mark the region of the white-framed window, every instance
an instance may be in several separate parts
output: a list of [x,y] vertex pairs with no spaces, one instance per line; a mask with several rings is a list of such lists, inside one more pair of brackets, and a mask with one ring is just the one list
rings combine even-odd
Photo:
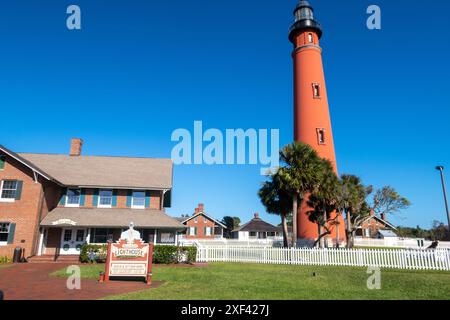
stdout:
[[10,229],[10,223],[6,222],[0,222],[0,246],[4,246],[7,245],[8,238]]
[[196,235],[196,227],[190,227],[189,230],[189,235]]
[[203,216],[204,220],[204,223],[207,223],[207,217],[205,216]]
[[80,201],[81,189],[67,189],[66,200],[66,205],[64,206],[71,207],[79,207],[80,203]]
[[370,229],[364,229],[365,238],[366,237],[370,237]]
[[0,186],[0,201],[5,202],[14,202],[16,197],[18,182],[17,180],[2,180]]
[[99,190],[98,203],[98,205],[97,206],[101,208],[111,208],[112,204],[113,191],[111,190]]
[[206,227],[205,232],[206,230],[206,236],[210,236],[212,232],[211,233],[212,229],[211,231],[212,228],[210,227]]
[[308,41],[309,43],[313,43],[314,39],[313,40],[313,35],[314,34],[310,33],[308,35]]
[[131,207],[134,208],[142,209],[145,208],[145,191],[133,191],[132,196],[132,200]]
[[194,222],[197,223],[198,223],[198,216],[194,217]]

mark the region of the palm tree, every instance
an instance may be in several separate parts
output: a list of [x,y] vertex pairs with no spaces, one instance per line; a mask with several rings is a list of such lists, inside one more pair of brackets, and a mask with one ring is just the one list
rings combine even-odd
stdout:
[[320,159],[315,150],[308,145],[303,143],[295,142],[284,147],[280,152],[280,156],[283,166],[279,168],[280,183],[282,188],[288,192],[292,198],[293,228],[292,243],[294,247],[297,242],[297,218],[298,206],[302,204],[303,199],[316,188],[320,180],[322,165]]
[[339,202],[340,186],[339,180],[332,167],[331,162],[325,159],[321,159],[322,166],[321,173],[321,178],[315,191],[309,196],[308,206],[313,209],[308,212],[310,221],[317,223],[319,236],[314,245],[320,244],[320,247],[325,247],[327,236],[332,232],[332,226],[335,226],[338,216],[331,216],[337,210]]
[[287,216],[291,213],[292,207],[289,193],[282,189],[280,175],[276,173],[271,175],[269,180],[263,183],[258,193],[259,196],[262,203],[265,207],[268,213],[276,214],[280,216],[283,230],[283,241],[284,247],[288,247],[288,235]]
[[341,176],[342,185],[341,194],[341,205],[346,214],[346,225],[347,247],[352,248],[356,231],[357,228],[360,224],[370,213],[370,209],[366,199],[368,195],[372,192],[372,186],[367,187],[363,185],[360,178],[353,175],[344,175]]

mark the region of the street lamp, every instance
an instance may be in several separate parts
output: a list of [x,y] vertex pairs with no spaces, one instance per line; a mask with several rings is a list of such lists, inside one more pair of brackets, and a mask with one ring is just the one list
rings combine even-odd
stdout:
[[444,179],[444,172],[443,174],[444,167],[442,166],[438,166],[437,165],[436,170],[440,171],[442,185],[444,198],[446,210],[448,221],[448,226],[450,229],[450,216],[448,204],[447,199],[445,184]]

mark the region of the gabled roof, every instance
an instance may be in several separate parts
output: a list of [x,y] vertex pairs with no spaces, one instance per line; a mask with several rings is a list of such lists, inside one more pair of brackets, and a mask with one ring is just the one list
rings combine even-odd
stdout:
[[228,227],[216,219],[206,214],[206,213],[202,211],[198,212],[198,213],[191,216],[187,218],[180,218],[185,220],[180,221],[183,223],[183,224],[192,219],[200,215],[202,215],[208,218],[208,219],[225,228],[227,228]]
[[379,217],[375,215],[371,215],[369,216],[362,221],[364,222],[373,218],[374,218],[384,224],[390,227],[395,230],[397,230],[397,228],[386,220],[382,219]]
[[256,217],[251,220],[245,224],[239,227],[232,231],[233,232],[243,231],[260,232],[276,232],[277,228],[271,224],[266,222],[260,218]]
[[141,158],[123,157],[95,156],[72,156],[60,154],[50,154],[18,153],[19,158],[26,160],[28,164],[32,165],[48,175],[54,177],[64,185],[68,186],[87,187],[103,187],[155,189],[172,189],[172,178],[173,164],[171,159]]
[[45,179],[55,181],[55,182],[60,184],[60,183],[57,179],[53,178],[50,174],[46,172],[27,159],[16,153],[10,150],[2,145],[0,145],[0,150],[17,161],[21,163],[33,171],[45,178]]

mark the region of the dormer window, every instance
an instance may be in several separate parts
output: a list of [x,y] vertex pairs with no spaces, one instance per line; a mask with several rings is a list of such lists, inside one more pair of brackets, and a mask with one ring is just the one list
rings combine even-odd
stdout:
[[134,208],[142,209],[145,208],[145,191],[134,191],[133,190],[131,207]]
[[111,207],[112,203],[112,199],[113,193],[112,195],[112,190],[100,190],[99,192],[98,207],[109,208]]
[[80,200],[81,190],[79,189],[67,189],[66,200],[66,206],[71,207],[78,207],[80,204]]

